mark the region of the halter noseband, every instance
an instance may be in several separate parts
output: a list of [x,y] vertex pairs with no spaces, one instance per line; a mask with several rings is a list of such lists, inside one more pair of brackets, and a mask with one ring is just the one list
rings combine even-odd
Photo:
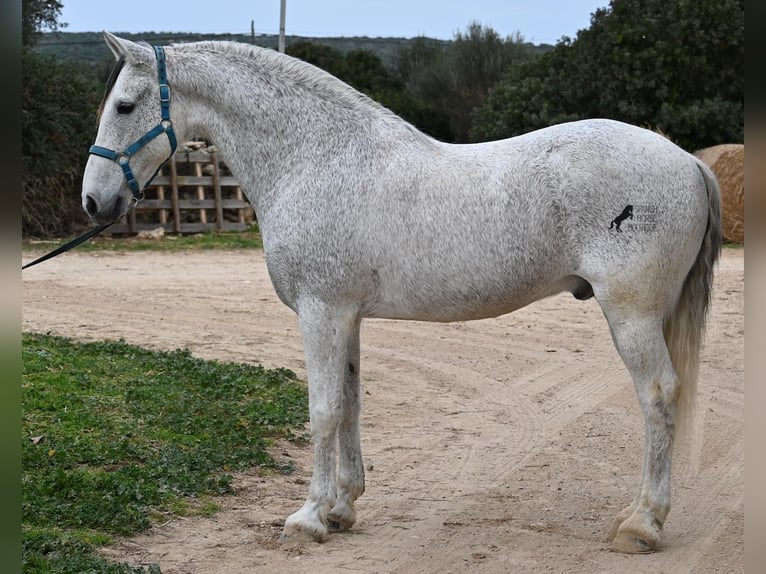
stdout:
[[[170,89],[167,83],[164,47],[154,46],[157,63],[160,97],[161,119],[157,125],[122,151],[120,152],[92,144],[88,153],[109,159],[118,163],[122,170],[136,202],[141,199],[141,187],[133,174],[129,161],[134,154],[151,141],[163,133],[167,135],[171,149],[170,158],[177,148],[177,141],[170,117]],[[154,178],[159,171],[159,167],[148,181],[146,185]]]

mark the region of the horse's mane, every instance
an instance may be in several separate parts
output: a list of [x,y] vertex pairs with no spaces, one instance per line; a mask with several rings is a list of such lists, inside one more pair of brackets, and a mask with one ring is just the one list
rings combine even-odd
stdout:
[[103,97],[98,109],[97,117],[100,119],[101,115],[102,115],[106,100],[108,97],[116,82],[116,80],[124,66],[126,61],[125,56],[121,56],[115,63],[107,79]]
[[183,53],[200,53],[209,52],[226,55],[241,60],[250,60],[256,65],[272,73],[277,77],[288,79],[329,99],[344,103],[351,107],[361,106],[382,115],[402,121],[401,118],[379,103],[327,72],[316,66],[294,57],[280,53],[272,49],[234,41],[207,41],[173,44],[173,48]]

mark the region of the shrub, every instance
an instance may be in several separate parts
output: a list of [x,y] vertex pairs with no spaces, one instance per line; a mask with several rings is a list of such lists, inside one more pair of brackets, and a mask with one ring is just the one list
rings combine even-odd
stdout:
[[80,194],[81,177],[88,157],[88,148],[95,138],[97,127],[96,111],[101,98],[103,88],[89,68],[82,65],[61,62],[25,49],[22,53],[22,236],[27,237],[59,237],[69,235],[88,226],[88,220],[81,207]]

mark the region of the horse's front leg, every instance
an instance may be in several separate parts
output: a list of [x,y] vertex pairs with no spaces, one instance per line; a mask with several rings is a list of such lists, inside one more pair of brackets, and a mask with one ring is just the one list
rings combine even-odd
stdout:
[[338,430],[341,423],[348,338],[356,323],[356,313],[346,309],[340,309],[317,302],[308,302],[299,307],[299,320],[304,342],[309,393],[310,426],[314,451],[313,474],[307,498],[302,508],[286,519],[281,540],[310,537],[319,542],[326,540],[328,532],[328,515],[336,501],[336,447],[338,439]]
[[337,501],[329,516],[328,528],[335,531],[348,530],[356,521],[354,502],[364,491],[365,486],[364,467],[362,458],[359,427],[360,406],[360,331],[361,319],[357,319],[348,340],[343,391],[342,414],[339,430],[339,473],[337,483]]

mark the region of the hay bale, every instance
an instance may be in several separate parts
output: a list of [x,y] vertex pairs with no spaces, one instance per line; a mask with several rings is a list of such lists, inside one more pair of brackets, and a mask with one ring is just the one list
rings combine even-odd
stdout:
[[744,164],[744,144],[723,144],[698,150],[694,155],[708,165],[716,176],[720,185],[722,205],[722,233],[724,241],[744,243],[744,181],[745,177]]

